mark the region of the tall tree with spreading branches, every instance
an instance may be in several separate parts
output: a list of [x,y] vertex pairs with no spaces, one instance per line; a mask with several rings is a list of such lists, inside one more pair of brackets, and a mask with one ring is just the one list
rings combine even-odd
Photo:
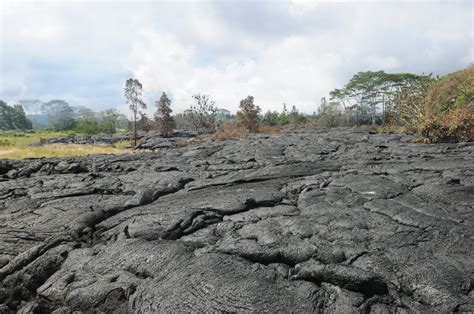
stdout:
[[176,127],[176,123],[171,115],[172,111],[171,106],[171,101],[168,97],[164,91],[160,98],[156,103],[157,109],[155,115],[155,120],[157,124],[158,128],[162,134],[162,135],[167,136]]
[[127,104],[129,105],[129,108],[132,112],[133,117],[134,135],[134,146],[138,145],[137,144],[137,119],[141,109],[146,109],[146,105],[142,99],[142,84],[136,79],[131,78],[126,81],[125,88],[125,96],[127,100]]

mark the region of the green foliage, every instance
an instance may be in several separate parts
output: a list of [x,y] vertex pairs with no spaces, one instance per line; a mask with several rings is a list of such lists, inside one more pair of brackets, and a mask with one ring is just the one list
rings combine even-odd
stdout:
[[142,92],[143,88],[141,83],[136,79],[131,78],[126,81],[124,90],[126,99],[133,116],[134,141],[135,147],[137,143],[137,122],[138,114],[140,113],[140,109],[146,109],[146,105],[142,99]]
[[42,105],[42,111],[47,115],[48,119],[48,125],[52,130],[59,131],[72,130],[75,126],[75,122],[73,109],[69,105],[66,101],[62,100],[52,100]]
[[291,124],[299,124],[307,122],[307,117],[299,112],[293,104],[291,112],[288,112],[287,108],[284,102],[282,112],[280,113],[277,111],[268,111],[262,116],[260,120],[263,125],[268,127],[279,126],[283,126]]
[[266,126],[275,126],[279,125],[279,113],[276,111],[267,111],[263,116],[261,119],[262,124]]
[[[395,116],[393,113],[396,109],[396,102],[407,98],[400,97],[400,91],[408,91],[409,88],[413,88],[423,83],[428,83],[432,80],[430,75],[419,75],[408,73],[386,73],[383,71],[368,71],[356,73],[343,88],[335,89],[330,92],[330,100],[339,103],[341,108],[338,114],[341,116],[340,123],[343,125],[377,124],[384,123]],[[416,88],[409,95],[418,92]]]
[[0,139],[0,146],[8,146],[13,145],[11,144],[13,143],[8,140],[4,139]]
[[98,113],[90,109],[86,108],[80,108],[75,129],[76,132],[87,135],[104,134],[115,134],[117,131],[117,120],[120,114],[115,108],[107,109]]
[[118,121],[120,114],[115,108],[111,108],[103,111],[99,113],[99,129],[102,133],[111,135],[117,133]]
[[32,129],[32,125],[31,121],[27,119],[24,111],[22,105],[16,105],[10,106],[5,102],[0,100],[0,130],[15,130],[20,129],[24,130],[28,129]]
[[97,121],[85,120],[80,120],[76,123],[76,127],[75,130],[79,133],[87,135],[92,135],[101,133],[100,132],[99,125]]
[[472,65],[467,68],[444,76],[430,84],[426,90],[415,103],[416,113],[413,119],[416,123],[412,124],[420,135],[418,141],[431,143],[438,142],[447,142],[474,141],[474,66]]
[[168,97],[164,91],[160,98],[156,103],[157,109],[155,115],[155,120],[157,124],[158,128],[162,134],[166,136],[176,127],[176,123],[171,115],[172,111],[171,106],[171,101]]
[[260,108],[254,104],[254,96],[249,96],[244,99],[240,101],[239,109],[241,110],[237,112],[237,121],[238,125],[246,128],[250,132],[257,132],[258,128],[258,115],[260,111]]

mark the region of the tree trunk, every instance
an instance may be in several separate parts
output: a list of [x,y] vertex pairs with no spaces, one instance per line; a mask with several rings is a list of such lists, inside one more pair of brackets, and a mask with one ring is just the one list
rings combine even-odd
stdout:
[[134,113],[134,147],[136,147],[137,143],[137,120],[136,113]]

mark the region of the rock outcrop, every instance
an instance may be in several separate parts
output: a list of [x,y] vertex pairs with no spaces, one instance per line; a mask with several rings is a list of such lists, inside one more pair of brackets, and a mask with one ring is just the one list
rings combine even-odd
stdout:
[[161,150],[154,153],[114,156],[0,161],[0,313],[19,312],[52,312],[57,313],[88,312],[333,312],[337,313],[436,312],[474,312],[474,143],[425,145],[411,143],[411,136],[400,134],[371,134],[365,130],[347,129],[298,130],[277,135],[255,135],[246,140],[215,142]]
[[[137,137],[138,141],[135,149],[142,149],[155,150],[165,148],[171,148],[181,146],[182,141],[188,140],[193,138],[200,134],[199,132],[187,131],[176,131],[169,134],[169,136],[163,137],[158,131],[151,131],[149,132],[139,132]],[[38,143],[30,144],[33,146],[37,146],[49,144],[72,144],[89,145],[112,146],[118,142],[125,141],[131,141],[133,138],[133,134],[115,134],[111,135],[98,135],[76,136],[69,136],[46,139]]]

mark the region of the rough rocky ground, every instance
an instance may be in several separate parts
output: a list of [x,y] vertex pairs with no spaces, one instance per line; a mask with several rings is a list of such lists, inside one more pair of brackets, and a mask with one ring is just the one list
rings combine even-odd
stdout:
[[[181,142],[195,137],[200,134],[199,132],[187,131],[177,131],[172,133],[166,137],[162,137],[159,132],[155,131],[149,132],[139,132],[137,137],[138,141],[137,145],[134,149],[146,149],[153,150],[165,148],[170,148],[180,146]],[[70,144],[93,145],[102,145],[111,146],[120,141],[128,141],[132,139],[134,135],[126,133],[128,134],[100,135],[76,136],[69,136],[46,139],[39,143],[30,144],[34,146],[49,144]]]
[[0,313],[19,312],[183,312],[324,312],[343,313],[470,312],[474,311],[474,143],[425,145],[411,143],[410,136],[398,134],[372,134],[358,129],[332,129],[328,130],[300,130],[273,136],[256,135],[247,140],[216,142],[133,155],[6,161],[0,162]]

